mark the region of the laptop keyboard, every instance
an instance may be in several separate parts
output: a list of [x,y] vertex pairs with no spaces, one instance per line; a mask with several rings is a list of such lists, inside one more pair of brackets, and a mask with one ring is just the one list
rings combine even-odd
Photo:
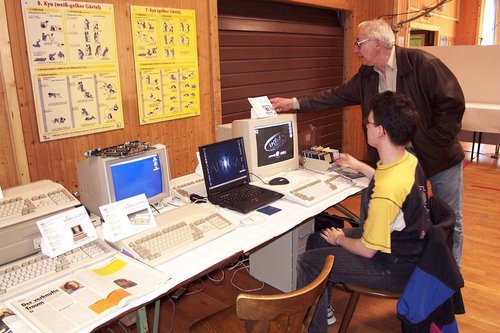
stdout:
[[256,197],[260,197],[262,195],[266,195],[270,196],[271,193],[261,188],[252,186],[245,186],[243,187],[220,196],[220,200],[224,202],[233,204],[241,201],[245,201],[252,198]]
[[261,206],[272,202],[278,200],[284,196],[277,192],[263,188],[251,185],[246,185],[234,190],[217,196],[215,203],[223,207],[236,210],[245,213]]

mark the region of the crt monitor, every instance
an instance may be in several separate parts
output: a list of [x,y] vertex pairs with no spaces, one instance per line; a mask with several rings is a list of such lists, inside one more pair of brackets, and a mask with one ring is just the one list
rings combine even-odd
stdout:
[[169,184],[170,176],[169,172],[168,151],[164,145],[156,144],[153,148],[130,156],[120,157],[110,157],[92,156],[80,162],[77,166],[77,173],[81,203],[91,212],[102,217],[99,208],[100,206],[144,193],[150,204],[157,205],[162,199],[170,196]]
[[258,180],[254,175],[261,178],[272,177],[282,172],[288,172],[299,168],[299,161],[298,142],[296,114],[281,114],[277,116],[264,118],[234,120],[232,124],[232,137],[243,137],[249,171],[252,177],[252,181]]

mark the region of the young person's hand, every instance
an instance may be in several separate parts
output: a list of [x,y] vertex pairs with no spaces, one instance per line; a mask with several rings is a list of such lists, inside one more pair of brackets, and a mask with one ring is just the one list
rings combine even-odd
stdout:
[[321,231],[321,237],[327,241],[329,243],[333,245],[338,246],[338,241],[339,237],[345,237],[345,235],[342,229],[340,229],[332,227],[333,228],[327,228]]
[[339,158],[336,159],[335,162],[338,165],[342,167],[348,167],[357,171],[361,173],[370,179],[372,178],[375,171],[376,170],[367,164],[359,160],[347,153],[341,153]]

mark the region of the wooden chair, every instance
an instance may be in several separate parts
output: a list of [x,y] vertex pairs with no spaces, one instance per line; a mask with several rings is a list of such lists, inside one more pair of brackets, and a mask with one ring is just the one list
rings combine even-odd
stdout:
[[238,295],[235,305],[220,311],[196,322],[190,327],[190,332],[208,333],[212,332],[223,333],[243,332],[252,333],[276,332],[307,333],[310,323],[315,312],[317,303],[325,287],[335,259],[331,255],[326,258],[324,267],[318,277],[308,285],[295,291],[274,295],[259,295],[244,293]]
[[[399,299],[401,292],[394,292],[369,288],[362,287],[352,284],[338,284],[334,286],[347,291],[351,294],[345,311],[342,318],[338,332],[341,333],[346,333],[356,308],[359,299],[361,295],[394,299]],[[440,198],[434,196],[429,199],[430,214],[433,225],[436,228],[441,228],[445,233],[447,242],[447,246],[451,249],[453,245],[453,234],[455,221],[456,219],[455,214],[449,205]]]
[[364,295],[372,297],[379,297],[393,299],[398,299],[402,293],[398,292],[393,292],[363,287],[352,284],[340,284],[335,286],[337,287],[351,293],[350,294],[349,300],[342,318],[338,332],[341,333],[346,333],[348,329],[350,323],[355,311],[358,301],[361,295]]

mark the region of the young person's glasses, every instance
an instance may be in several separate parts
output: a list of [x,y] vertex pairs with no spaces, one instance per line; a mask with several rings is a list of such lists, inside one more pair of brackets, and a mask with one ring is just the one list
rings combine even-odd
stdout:
[[375,39],[372,38],[368,38],[360,41],[356,41],[355,40],[354,45],[356,48],[360,48],[362,44],[368,41],[373,40]]
[[367,117],[363,119],[363,123],[366,127],[368,124],[371,124],[375,126],[375,122],[370,122]]

